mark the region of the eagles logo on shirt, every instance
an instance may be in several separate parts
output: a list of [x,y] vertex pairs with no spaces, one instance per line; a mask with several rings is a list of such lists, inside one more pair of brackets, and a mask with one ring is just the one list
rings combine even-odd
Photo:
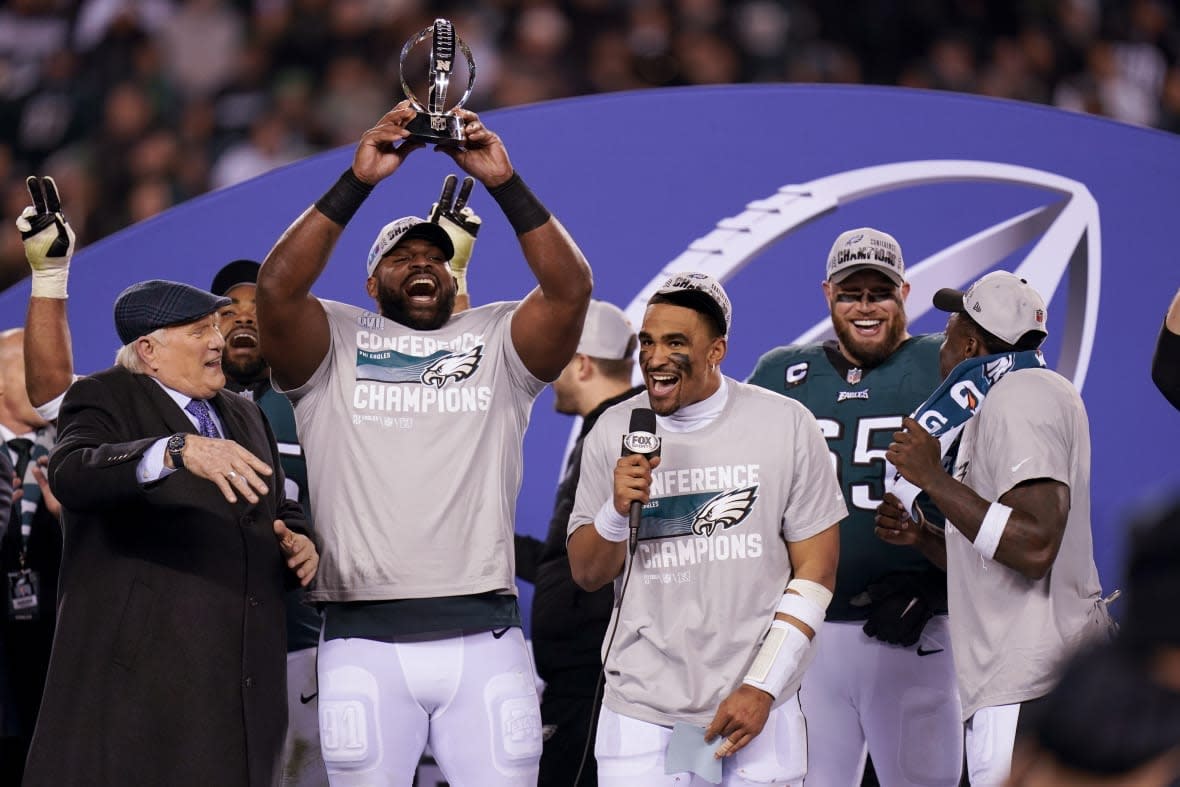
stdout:
[[433,363],[422,373],[421,383],[441,388],[450,380],[458,382],[470,377],[476,370],[482,357],[482,346],[478,345],[465,352],[449,354],[440,358]]
[[440,389],[452,382],[460,382],[472,376],[478,368],[483,356],[483,344],[478,344],[465,351],[440,351],[424,357],[413,356],[391,350],[376,352],[357,350],[357,380],[369,380],[388,383],[418,383]]
[[690,529],[693,534],[711,536],[717,528],[728,529],[737,525],[748,516],[757,497],[757,485],[722,492],[706,503],[698,512]]

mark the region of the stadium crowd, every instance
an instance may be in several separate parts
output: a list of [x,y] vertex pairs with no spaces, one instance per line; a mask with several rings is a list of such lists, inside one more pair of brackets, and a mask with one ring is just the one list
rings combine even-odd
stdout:
[[[1067,0],[903,2],[796,0],[499,0],[495,2],[390,0],[11,0],[0,7],[0,185],[4,215],[17,215],[26,202],[24,179],[29,173],[49,173],[70,196],[70,220],[84,245],[202,193],[244,180],[308,154],[352,143],[371,121],[400,97],[399,54],[405,41],[442,15],[450,19],[475,56],[479,72],[470,107],[483,110],[578,95],[655,87],[751,82],[868,83],[948,90],[1043,103],[1180,132],[1180,37],[1175,4],[1156,0]],[[0,240],[0,289],[22,278],[27,270],[18,238],[9,233]]]

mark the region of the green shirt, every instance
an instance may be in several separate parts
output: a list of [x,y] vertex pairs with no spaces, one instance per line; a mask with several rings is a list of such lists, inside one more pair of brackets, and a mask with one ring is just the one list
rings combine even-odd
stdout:
[[[938,355],[942,333],[911,337],[883,363],[870,369],[855,368],[840,354],[835,342],[775,348],[762,356],[748,382],[798,400],[814,414],[824,434],[850,514],[840,525],[840,559],[833,601],[828,610],[828,620],[864,620],[867,616],[867,598],[858,596],[883,575],[899,571],[931,571],[943,574],[916,550],[887,544],[874,535],[875,511],[884,494],[884,454],[904,416],[910,414],[941,382]],[[942,521],[936,511],[931,518]],[[937,580],[945,586],[945,575]]]

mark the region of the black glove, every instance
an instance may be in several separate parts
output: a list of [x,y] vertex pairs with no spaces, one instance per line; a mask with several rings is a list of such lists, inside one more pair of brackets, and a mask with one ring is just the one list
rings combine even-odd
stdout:
[[869,616],[863,627],[865,634],[887,643],[909,647],[917,643],[925,625],[933,615],[934,604],[937,600],[937,579],[921,572],[899,572],[886,575],[868,587],[867,591],[870,601]]

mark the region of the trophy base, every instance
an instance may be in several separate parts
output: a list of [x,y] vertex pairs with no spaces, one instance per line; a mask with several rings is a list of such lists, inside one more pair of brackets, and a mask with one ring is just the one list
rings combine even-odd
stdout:
[[446,146],[461,147],[464,142],[461,119],[451,114],[434,114],[421,111],[407,124],[406,128],[411,134],[410,141]]

